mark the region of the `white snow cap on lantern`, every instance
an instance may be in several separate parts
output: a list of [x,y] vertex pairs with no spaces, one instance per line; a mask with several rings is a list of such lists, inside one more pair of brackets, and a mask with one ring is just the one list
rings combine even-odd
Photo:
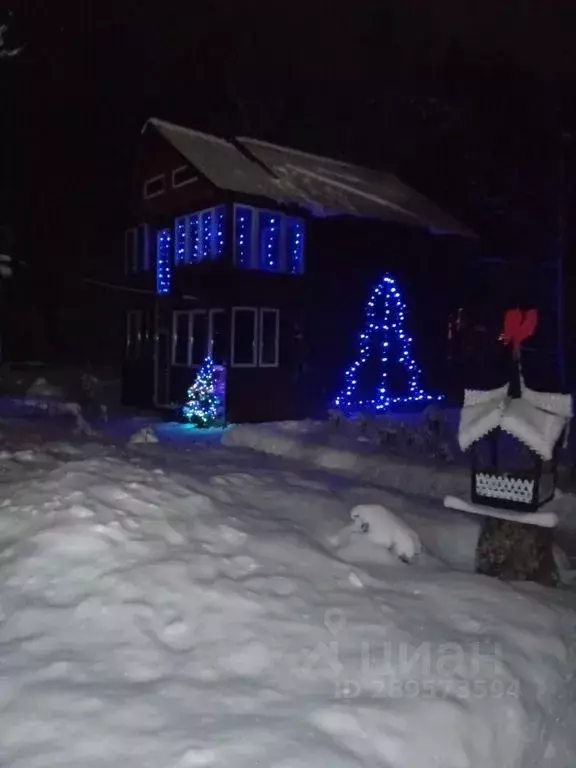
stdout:
[[466,390],[460,417],[458,439],[460,447],[463,451],[498,427],[523,443],[544,460],[552,459],[554,447],[573,414],[572,396],[564,394],[537,392],[526,387],[521,380],[521,398],[512,398],[508,397],[508,385],[496,389],[484,391],[476,390]]

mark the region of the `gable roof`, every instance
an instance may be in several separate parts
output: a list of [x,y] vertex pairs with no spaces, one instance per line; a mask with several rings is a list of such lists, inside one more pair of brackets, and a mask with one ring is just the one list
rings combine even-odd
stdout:
[[143,131],[151,124],[188,161],[220,189],[245,194],[266,197],[279,203],[295,204],[310,211],[314,216],[352,216],[372,218],[426,228],[433,232],[474,236],[474,234],[419,193],[404,184],[395,176],[354,165],[248,138],[240,138],[230,141],[151,117],[144,126]]
[[466,390],[459,424],[458,439],[461,450],[465,451],[475,443],[498,428],[520,441],[544,460],[550,460],[557,442],[573,415],[572,395],[539,392],[528,389],[521,380],[521,398],[510,398],[508,394],[508,384],[496,389],[484,391],[478,390]]

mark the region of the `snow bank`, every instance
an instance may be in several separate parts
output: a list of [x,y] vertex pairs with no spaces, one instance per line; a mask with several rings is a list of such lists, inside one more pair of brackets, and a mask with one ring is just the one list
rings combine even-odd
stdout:
[[134,462],[100,458],[67,464],[33,481],[4,486],[8,496],[0,507],[0,734],[0,763],[7,768],[54,768],[62,766],[148,768],[186,768],[190,766],[296,768],[355,768],[359,765],[386,765],[392,768],[488,768],[562,768],[576,764],[575,706],[570,649],[576,624],[569,593],[526,588],[520,592],[490,579],[401,563],[390,555],[379,568],[342,561],[327,542],[323,519],[344,514],[330,488],[290,472],[235,470],[230,453],[222,467],[214,459],[223,449],[207,449],[195,458],[193,475],[174,477]]
[[[304,461],[315,466],[386,487],[412,493],[441,498],[448,494],[462,495],[469,492],[470,481],[468,472],[461,467],[411,461],[380,452],[356,441],[349,440],[345,449],[339,439],[338,445],[333,445],[317,423],[308,421],[264,424],[253,424],[235,425],[227,430],[223,436],[222,443],[228,446],[244,447],[274,455]],[[317,444],[314,440],[323,440],[323,444]]]

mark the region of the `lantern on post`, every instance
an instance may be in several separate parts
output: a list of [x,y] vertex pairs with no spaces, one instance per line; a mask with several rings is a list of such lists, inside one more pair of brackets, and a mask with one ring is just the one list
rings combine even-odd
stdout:
[[511,310],[506,313],[502,342],[512,345],[512,372],[510,381],[500,388],[486,391],[466,390],[461,411],[458,438],[461,449],[471,453],[471,501],[448,495],[444,501],[445,506],[483,516],[476,552],[476,572],[509,580],[531,580],[550,585],[557,583],[558,575],[553,555],[553,529],[559,520],[551,503],[555,495],[559,446],[568,430],[573,411],[572,397],[566,394],[537,392],[526,387],[521,368],[521,343],[535,332],[538,318],[536,310]]
[[556,484],[558,448],[572,416],[572,399],[570,395],[537,392],[526,387],[522,374],[520,355],[522,341],[534,334],[537,324],[537,311],[530,310],[524,314],[519,310],[510,310],[506,314],[502,341],[512,346],[513,367],[510,381],[502,387],[490,391],[466,390],[461,414],[458,437],[461,450],[471,452],[471,495],[472,503],[528,512],[533,512],[553,498]]

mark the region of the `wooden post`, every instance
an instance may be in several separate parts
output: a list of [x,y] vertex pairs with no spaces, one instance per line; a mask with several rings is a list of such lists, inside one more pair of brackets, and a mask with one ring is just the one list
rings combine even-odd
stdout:
[[531,581],[547,586],[556,586],[560,580],[553,554],[553,529],[530,525],[484,516],[476,551],[476,572],[508,581]]
[[561,131],[558,158],[558,180],[556,258],[556,287],[557,353],[560,391],[565,392],[567,383],[566,370],[565,317],[565,268],[566,234],[565,173],[565,165],[566,147],[571,135],[565,131]]

